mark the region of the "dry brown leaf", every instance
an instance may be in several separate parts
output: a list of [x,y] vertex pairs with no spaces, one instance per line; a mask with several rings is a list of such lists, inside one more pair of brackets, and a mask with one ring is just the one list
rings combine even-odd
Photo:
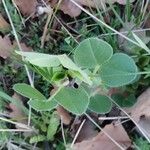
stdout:
[[[118,3],[124,5],[125,5],[127,1],[125,0],[110,0],[112,1],[108,0],[73,0],[76,2],[80,4],[85,6],[90,7],[96,8],[98,6],[100,8],[101,8],[108,3],[109,5],[109,3],[113,4],[114,3]],[[134,2],[136,0],[130,0],[130,3]]]
[[[141,118],[139,122],[138,121],[138,125],[142,128],[145,133],[149,138],[150,140],[150,118]],[[137,132],[138,130],[140,134],[141,133],[138,128],[137,127]],[[143,136],[142,133],[141,136]]]
[[88,140],[94,137],[98,134],[98,132],[95,128],[95,125],[89,120],[87,120],[84,124],[77,138],[76,142],[80,142],[84,140]]
[[0,35],[0,57],[4,58],[5,59],[10,56],[11,51],[12,47],[11,41],[10,41],[9,37],[5,36],[3,39]]
[[[103,149],[110,150],[120,150],[120,148],[113,143],[103,132],[100,132],[98,135],[90,140],[87,140],[80,143],[76,143],[73,148],[73,150],[105,150]],[[104,131],[108,133],[111,137],[123,147],[127,147],[125,149],[131,146],[131,141],[128,136],[126,132],[122,126],[122,125],[115,126],[112,124],[108,125],[106,125],[104,129]]]
[[137,102],[134,106],[128,109],[128,113],[131,113],[131,117],[135,120],[133,121],[139,122],[141,117],[150,118],[150,88],[147,89],[147,90],[138,97]]
[[[125,5],[127,2],[127,0],[113,0],[115,4],[115,2],[116,2],[122,5]],[[130,3],[132,3],[136,0],[130,0]]]
[[[11,53],[18,48],[16,41],[13,42],[13,45],[11,42],[9,38],[10,37],[5,36],[3,39],[0,35],[0,57],[1,57],[5,59],[11,56]],[[27,47],[25,43],[20,43],[22,50],[25,51],[29,52],[33,50],[32,49],[31,47]]]
[[[111,0],[113,1],[107,0],[73,0],[76,2],[80,5],[82,6],[82,5],[84,6],[96,8],[96,7],[103,8],[105,7],[106,3],[110,3],[111,1],[111,5],[112,4],[116,2],[120,4],[124,5],[126,4],[126,0]],[[63,11],[65,15],[66,14],[67,14],[72,17],[76,17],[80,15],[82,11],[80,8],[79,8],[69,0],[62,0],[61,5],[60,3],[59,9]],[[56,0],[49,0],[52,7],[58,3],[58,1]],[[131,3],[135,1],[136,0],[132,0],[130,1]]]
[[106,4],[107,3],[111,3],[112,4],[118,1],[116,0],[110,0],[112,1],[108,0],[73,0],[78,3],[79,3],[79,4],[84,6],[96,8],[96,7],[100,8],[104,8]]
[[0,13],[0,30],[1,32],[5,32],[9,30],[10,29],[10,25],[8,23],[3,17]]
[[[32,48],[27,46],[25,43],[20,43],[22,50],[26,52],[31,52],[32,50]],[[17,42],[15,40],[13,43],[13,49],[17,49],[18,47]]]
[[[106,3],[110,3],[111,1],[111,5],[112,4],[116,2],[120,4],[124,5],[126,4],[126,0],[111,0],[113,1],[107,0],[73,0],[76,2],[80,5],[84,5],[84,6],[96,8],[97,7],[101,8],[105,7]],[[82,11],[80,8],[79,8],[69,0],[62,0],[62,4],[61,2],[59,9],[63,11],[66,14],[70,15],[72,17],[76,17],[80,15]],[[135,1],[136,0],[132,0],[130,1],[131,3]],[[55,2],[57,1],[55,0],[54,0]],[[53,3],[53,1],[50,2]]]
[[[131,114],[131,116],[135,122],[136,122],[146,135],[150,138],[150,88],[147,89],[147,90],[138,97],[137,102],[133,107],[129,108],[126,109],[126,112]],[[140,134],[141,133],[138,128],[136,126],[137,132],[138,130]]]
[[79,8],[75,5],[69,0],[63,0],[61,4],[60,5],[59,9],[61,10],[66,14],[70,15],[71,17],[75,17],[79,16],[81,12],[82,12],[80,8]]
[[[150,16],[149,16],[146,21],[144,25],[145,28],[150,28]],[[149,14],[150,10],[150,2],[147,8],[147,14]]]
[[[10,102],[9,107],[11,109],[11,113],[10,111],[9,116],[14,120],[15,120],[20,123],[27,124],[27,117],[26,116],[21,109],[16,106],[15,104],[11,103]],[[23,105],[21,96],[20,96],[16,93],[14,93],[14,95],[12,97],[17,100],[21,102],[22,106]],[[18,128],[17,125],[16,128]]]
[[55,109],[57,109],[57,113],[60,117],[62,120],[62,121],[65,125],[69,125],[72,119],[72,118],[68,111],[63,108],[62,106],[59,106]]
[[18,7],[22,13],[23,15],[30,16],[30,15],[35,13],[36,11],[36,7],[38,3],[37,4],[37,0],[14,0],[15,3]]
[[[125,5],[127,2],[127,0],[110,0],[112,1],[108,0],[91,0],[94,4],[95,2],[94,6],[95,8],[98,3],[100,7],[101,6],[107,3],[108,4],[112,3],[110,4],[118,3],[122,5]],[[132,3],[136,0],[130,0],[130,3]],[[85,1],[90,1],[88,0],[84,0]],[[79,0],[75,0],[78,1],[79,1]],[[80,0],[81,2],[82,0]],[[103,4],[102,5],[102,3],[103,3]],[[96,5],[95,6],[95,4],[96,4]],[[88,6],[88,5],[87,4],[87,6]]]
[[[20,10],[23,14],[28,16],[35,13],[36,11],[37,6],[38,4],[37,0],[14,0],[15,4],[19,7]],[[73,0],[76,2],[80,5],[82,5],[84,6],[96,8],[96,7],[103,8],[105,7],[106,3],[110,3],[112,4],[116,2],[120,4],[124,5],[126,4],[126,0],[111,0],[113,1],[107,0]],[[66,15],[67,14],[72,17],[76,17],[80,15],[82,11],[80,8],[79,8],[69,0],[62,0],[59,6],[59,9],[63,11]],[[57,0],[47,0],[49,1],[51,6],[53,7],[58,4],[59,1]],[[136,0],[130,0],[131,3],[135,1]]]

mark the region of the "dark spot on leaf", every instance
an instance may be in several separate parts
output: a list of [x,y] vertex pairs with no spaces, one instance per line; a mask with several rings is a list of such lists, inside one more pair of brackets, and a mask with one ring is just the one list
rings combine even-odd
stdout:
[[75,83],[74,82],[73,87],[77,89],[79,87],[77,83]]

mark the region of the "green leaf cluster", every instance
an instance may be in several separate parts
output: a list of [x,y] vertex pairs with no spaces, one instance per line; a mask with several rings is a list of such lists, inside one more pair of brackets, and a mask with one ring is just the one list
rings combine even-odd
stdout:
[[[112,107],[112,103],[109,97],[107,96],[92,93],[93,89],[100,87],[117,87],[126,85],[132,83],[136,79],[138,71],[137,67],[133,59],[126,54],[120,53],[113,54],[113,50],[111,46],[106,42],[97,38],[89,38],[80,43],[77,48],[75,48],[73,57],[74,61],[71,60],[66,54],[60,55],[51,55],[39,53],[31,52],[16,52],[25,58],[26,62],[30,63],[34,68],[40,74],[53,84],[60,83],[56,85],[60,87],[58,89],[51,97],[47,98],[34,88],[33,88],[26,84],[18,84],[14,85],[14,90],[26,97],[30,99],[28,104],[38,111],[49,111],[60,105],[66,109],[74,114],[78,115],[82,115],[88,109],[97,113],[102,113],[100,114],[108,113]],[[69,77],[73,78],[79,84],[79,88],[69,87]],[[86,89],[82,84],[82,83],[86,84]],[[130,106],[130,102],[126,105]],[[122,103],[123,107],[125,105]]]

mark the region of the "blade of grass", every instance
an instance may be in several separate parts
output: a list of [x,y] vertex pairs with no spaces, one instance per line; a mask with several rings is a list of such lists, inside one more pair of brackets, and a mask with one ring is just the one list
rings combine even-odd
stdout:
[[119,32],[108,25],[104,22],[93,15],[88,11],[85,9],[83,7],[73,0],[69,0],[83,11],[89,15],[90,17],[91,15],[91,19],[92,18],[96,21],[100,23],[106,27],[107,28],[114,32],[120,36],[121,36],[125,39],[132,43],[142,48],[144,48],[140,46],[142,45],[139,45],[139,43],[134,41],[134,40],[131,39]]
[[136,34],[132,32],[133,35],[136,41],[140,44],[143,49],[145,49],[150,55],[150,50],[146,45]]
[[130,0],[127,0],[126,9],[124,10],[126,10],[125,14],[127,14],[126,17],[126,22],[130,22],[131,12]]
[[25,124],[20,123],[12,121],[9,119],[5,119],[7,118],[0,117],[0,120],[10,123],[16,125],[21,128],[29,130],[33,131],[32,130],[31,128],[30,128]]
[[71,144],[71,148],[73,148],[73,146],[82,128],[86,120],[87,119],[84,119],[79,127],[73,140]]
[[[19,39],[16,31],[12,20],[10,14],[6,5],[5,0],[2,0],[2,3],[6,12],[7,15],[11,25],[14,35],[15,38],[19,49],[21,51],[23,51],[19,41]],[[24,65],[28,78],[31,86],[34,87],[34,81],[33,81],[28,68],[26,65]],[[31,108],[29,105],[29,110],[28,121],[28,125],[30,125],[31,119]],[[24,57],[21,58],[24,60]]]

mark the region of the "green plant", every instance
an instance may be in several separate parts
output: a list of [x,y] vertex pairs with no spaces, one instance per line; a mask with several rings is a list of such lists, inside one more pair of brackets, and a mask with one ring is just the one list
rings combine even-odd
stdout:
[[149,150],[150,148],[150,143],[142,138],[136,137],[134,141],[135,141],[135,146],[136,144],[135,148],[138,150]]
[[[112,106],[111,101],[108,96],[101,95],[96,93],[94,96],[91,90],[99,87],[107,89],[111,87],[117,87],[126,85],[134,81],[137,76],[138,70],[132,58],[125,54],[119,53],[113,54],[113,49],[109,44],[102,40],[95,38],[89,38],[80,43],[78,47],[75,49],[74,56],[74,63],[66,54],[60,55],[52,55],[30,52],[16,52],[26,58],[25,59],[26,63],[29,63],[31,67],[53,85],[59,89],[51,96],[48,99],[36,89],[31,87],[27,84],[21,83],[14,85],[13,89],[17,92],[31,100],[27,103],[37,111],[44,111],[51,110],[59,105],[61,105],[69,111],[76,115],[80,115],[86,112],[87,108],[98,113],[106,113],[110,111]],[[78,88],[70,87],[70,80],[74,80],[78,84]]]
[[[51,116],[49,120],[47,120],[48,126],[49,127],[44,126],[43,128],[41,125],[41,131],[42,129],[44,133],[45,131],[47,135],[41,134],[35,135],[30,138],[30,143],[35,143],[45,141],[45,140],[50,141],[54,140],[54,135],[56,134],[58,127],[60,123],[60,119],[56,113],[55,111],[54,111]],[[44,118],[44,116],[41,117]],[[43,126],[43,121],[42,124]]]

